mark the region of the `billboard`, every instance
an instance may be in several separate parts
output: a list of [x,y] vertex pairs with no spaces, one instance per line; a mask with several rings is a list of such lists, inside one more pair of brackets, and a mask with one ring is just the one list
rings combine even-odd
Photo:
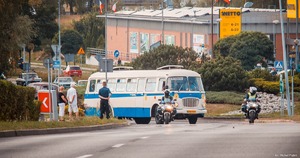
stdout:
[[130,52],[133,53],[138,53],[138,45],[137,47],[138,43],[137,41],[138,41],[137,37],[138,39],[138,33],[136,32],[131,32],[130,35]]
[[204,35],[197,34],[193,34],[193,49],[198,53],[203,52],[201,51],[205,48],[203,47],[205,44],[205,39]]
[[[296,0],[287,0],[287,17],[290,18],[296,18]],[[298,18],[300,18],[300,5],[299,3],[300,1],[298,0]]]
[[229,36],[235,35],[240,33],[242,28],[241,25],[242,25],[241,20],[242,22],[242,14],[241,9],[220,9],[219,16],[221,20],[220,21],[220,29],[219,27],[220,35],[220,39],[225,38]]
[[150,46],[149,43],[149,34],[145,33],[140,33],[140,52],[143,53],[146,51],[149,51]]

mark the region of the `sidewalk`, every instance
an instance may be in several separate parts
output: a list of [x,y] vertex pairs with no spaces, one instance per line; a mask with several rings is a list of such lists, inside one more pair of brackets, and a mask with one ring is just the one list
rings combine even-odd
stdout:
[[129,126],[131,124],[127,122],[128,123],[118,124],[111,124],[113,123],[103,125],[85,126],[76,127],[56,128],[40,129],[36,129],[18,130],[0,131],[0,138],[3,137],[9,137],[22,136],[37,135],[56,134],[64,133],[81,132],[85,132],[97,130],[102,130],[111,129]]

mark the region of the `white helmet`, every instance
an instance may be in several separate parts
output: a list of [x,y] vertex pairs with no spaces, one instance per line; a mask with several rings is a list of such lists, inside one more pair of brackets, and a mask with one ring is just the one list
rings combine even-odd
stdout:
[[256,93],[257,89],[256,87],[250,87],[250,93],[253,93],[251,94]]

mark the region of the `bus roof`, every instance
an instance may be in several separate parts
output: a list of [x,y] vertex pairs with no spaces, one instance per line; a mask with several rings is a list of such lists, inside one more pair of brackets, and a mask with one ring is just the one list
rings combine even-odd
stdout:
[[[120,71],[108,72],[107,74],[108,78],[131,78],[148,77],[157,77],[176,76],[189,76],[200,77],[200,76],[197,72],[189,70],[183,69],[173,69],[169,70],[132,70],[126,71],[128,70]],[[105,72],[96,72],[91,75],[90,78],[104,78],[105,76]]]

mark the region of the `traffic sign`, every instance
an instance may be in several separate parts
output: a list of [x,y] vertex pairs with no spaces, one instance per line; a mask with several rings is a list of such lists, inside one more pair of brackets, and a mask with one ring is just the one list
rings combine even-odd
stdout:
[[80,55],[84,55],[85,53],[82,47],[81,46],[77,54]]
[[59,53],[62,46],[60,45],[61,46],[57,45],[51,45],[51,47],[57,59],[59,56],[59,54],[57,53]]
[[283,61],[275,61],[274,63],[274,67],[275,67],[277,71],[279,71],[283,70]]
[[44,58],[43,64],[45,68],[48,68],[48,66],[51,66],[49,67],[50,69],[52,67],[53,61],[51,58],[46,58],[45,60]]
[[54,62],[53,60],[53,68],[59,68],[60,64],[60,61],[59,60],[55,60]]
[[49,91],[44,91],[44,90],[42,91],[38,91],[38,100],[42,102],[40,109],[40,112],[43,113],[50,113],[51,100],[50,96],[51,98],[51,95],[49,95]]
[[117,50],[114,51],[114,55],[117,59],[118,58],[120,54],[121,53]]

